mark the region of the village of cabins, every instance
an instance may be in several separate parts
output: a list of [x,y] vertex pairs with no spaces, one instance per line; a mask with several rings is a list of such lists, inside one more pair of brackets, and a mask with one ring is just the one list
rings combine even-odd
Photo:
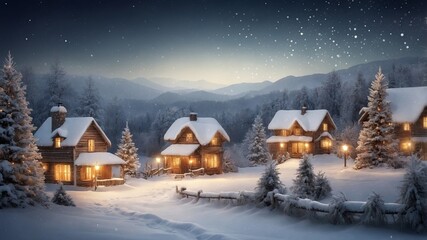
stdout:
[[[107,152],[111,146],[111,142],[93,117],[67,117],[67,109],[60,104],[51,109],[51,117],[47,118],[35,134],[37,144],[42,156],[42,161],[45,172],[45,181],[51,183],[61,182],[67,184],[89,187],[94,185],[94,178],[97,185],[116,185],[125,183],[123,167],[125,162],[115,155]],[[196,113],[191,113],[189,117],[183,117],[176,120],[165,133],[164,140],[168,143],[161,152],[163,169],[168,169],[171,174],[183,174],[202,169],[204,174],[222,174],[223,152],[223,144],[230,141],[230,137],[216,119],[207,117],[198,117]],[[267,140],[268,148],[273,160],[287,153],[292,158],[300,158],[304,153],[313,154],[324,154],[331,153],[334,140],[333,134],[336,129],[336,125],[326,109],[311,110],[303,107],[299,110],[279,110],[268,125],[271,135]],[[395,130],[399,145],[400,152],[404,155],[409,155],[417,151],[423,160],[427,160],[427,94],[427,87],[387,89],[392,114],[392,119],[395,124]],[[359,124],[366,120],[367,115],[362,108]]]

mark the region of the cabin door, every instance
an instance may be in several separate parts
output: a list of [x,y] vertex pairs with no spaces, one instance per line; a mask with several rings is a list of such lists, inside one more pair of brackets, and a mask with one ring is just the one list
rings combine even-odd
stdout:
[[292,153],[293,157],[298,157],[302,155],[304,151],[304,143],[300,142],[293,142],[292,145]]

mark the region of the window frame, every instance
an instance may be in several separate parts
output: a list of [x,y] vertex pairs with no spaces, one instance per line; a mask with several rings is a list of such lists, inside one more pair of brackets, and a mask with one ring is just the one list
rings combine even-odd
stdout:
[[88,146],[87,144],[88,150],[88,152],[94,152],[95,150],[95,140],[93,139],[89,139],[88,142]]
[[410,123],[403,123],[403,131],[411,131],[411,128]]
[[55,137],[54,140],[54,148],[61,148],[61,138],[59,137]]

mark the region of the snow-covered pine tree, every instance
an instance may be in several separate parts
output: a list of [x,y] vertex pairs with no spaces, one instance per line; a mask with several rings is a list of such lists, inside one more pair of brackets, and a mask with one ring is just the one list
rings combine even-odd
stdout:
[[341,194],[337,196],[333,196],[332,200],[330,204],[330,212],[328,213],[328,217],[331,223],[334,224],[345,224],[352,223],[354,220],[353,214],[347,211],[346,210],[345,205],[344,203],[349,200],[347,200],[345,195],[342,192]]
[[117,150],[116,155],[125,161],[126,163],[124,167],[124,173],[129,175],[131,176],[135,176],[140,166],[139,158],[137,153],[138,149],[139,148],[136,148],[134,143],[132,139],[132,135],[128,126],[128,123],[126,123],[126,126],[122,133],[122,138]]
[[305,154],[302,159],[297,170],[297,172],[296,179],[293,180],[294,184],[292,188],[292,193],[301,198],[312,198],[315,190],[315,175],[313,172],[313,168],[309,160],[309,156]]
[[404,206],[399,215],[399,219],[402,224],[418,231],[421,231],[427,224],[427,168],[416,155],[412,155],[403,180],[403,185],[400,192],[400,198],[399,202],[404,205]]
[[358,153],[355,162],[355,169],[358,169],[377,166],[381,164],[387,164],[397,157],[397,143],[394,137],[394,124],[392,123],[390,107],[386,99],[387,95],[387,82],[382,73],[380,68],[376,75],[376,79],[372,82],[368,99],[368,106],[366,109],[368,116],[368,120],[363,123],[363,127],[359,135],[358,147],[356,149]]
[[86,82],[86,86],[80,99],[79,109],[78,107],[77,111],[80,116],[89,117],[93,117],[99,124],[100,122],[101,110],[100,101],[100,97],[98,92],[95,86],[94,82],[92,78],[89,78]]
[[315,179],[314,184],[315,185],[314,190],[314,195],[313,193],[314,200],[321,200],[331,194],[332,189],[326,176],[324,172],[319,171],[319,173],[315,175]]
[[75,206],[75,205],[70,195],[68,195],[64,189],[62,184],[60,184],[60,186],[56,192],[55,193],[52,199],[52,202],[58,205],[69,206]]
[[1,82],[1,119],[2,124],[0,134],[0,162],[1,173],[0,184],[0,207],[24,207],[28,205],[34,205],[36,202],[44,204],[49,200],[44,192],[44,171],[40,162],[41,156],[35,143],[35,139],[32,133],[35,128],[31,122],[32,118],[30,117],[31,109],[28,108],[28,103],[25,96],[25,86],[22,87],[21,74],[15,70],[13,59],[9,53],[3,68],[3,78]]
[[258,181],[257,186],[255,190],[255,198],[257,202],[263,202],[264,200],[267,196],[268,192],[270,192],[274,190],[277,190],[277,192],[282,194],[286,193],[286,187],[281,181],[279,177],[280,174],[274,161],[271,161],[266,167],[264,172],[261,177]]
[[224,173],[234,172],[238,172],[238,168],[232,158],[231,148],[226,148],[224,152],[223,159],[222,169]]
[[247,157],[249,161],[250,161],[252,165],[262,164],[266,164],[271,158],[271,156],[268,151],[267,147],[265,130],[262,121],[260,114],[255,119],[251,129],[252,133],[252,138],[248,145],[248,155]]
[[363,223],[370,225],[378,225],[383,224],[386,222],[386,218],[384,206],[384,202],[380,195],[374,192],[369,196],[368,200],[364,206],[363,208],[364,212],[361,218]]

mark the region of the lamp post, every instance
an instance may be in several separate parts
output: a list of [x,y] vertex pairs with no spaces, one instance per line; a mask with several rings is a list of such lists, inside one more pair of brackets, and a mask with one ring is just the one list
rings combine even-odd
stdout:
[[160,174],[160,159],[161,161],[160,157],[156,157],[156,161],[158,166],[158,177]]
[[344,153],[344,167],[346,167],[347,154],[348,150],[348,145],[344,144],[342,147],[342,149]]
[[95,192],[97,189],[97,180],[99,168],[100,168],[98,164],[96,164],[95,167]]

